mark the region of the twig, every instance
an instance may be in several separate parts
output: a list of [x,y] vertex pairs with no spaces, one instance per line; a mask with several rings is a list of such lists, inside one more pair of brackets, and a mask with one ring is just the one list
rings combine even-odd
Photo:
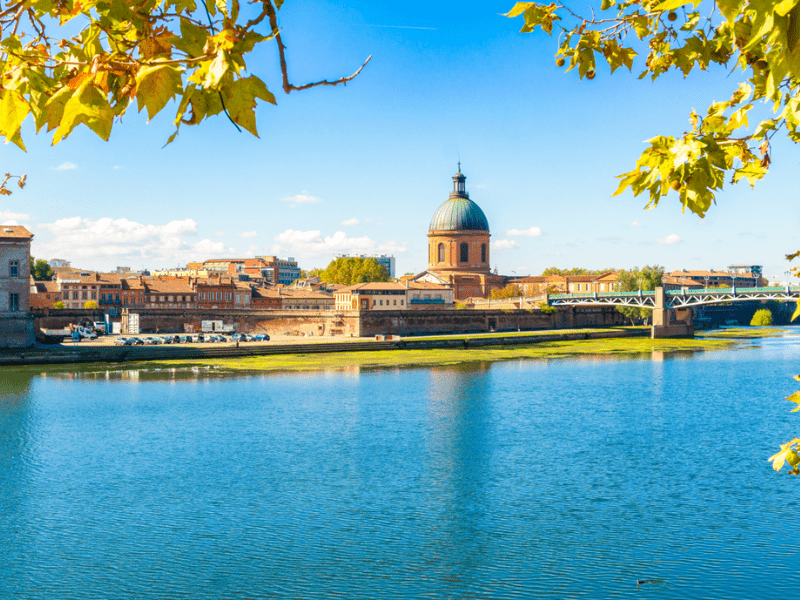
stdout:
[[269,17],[270,25],[278,47],[280,63],[283,81],[283,88],[285,93],[288,94],[292,91],[299,91],[322,85],[334,86],[347,83],[356,77],[371,59],[372,55],[369,56],[357,71],[348,77],[344,77],[334,81],[327,81],[327,80],[296,86],[289,82],[287,65],[285,55],[285,45],[283,44],[277,22],[277,16],[271,0],[264,1],[264,7]]

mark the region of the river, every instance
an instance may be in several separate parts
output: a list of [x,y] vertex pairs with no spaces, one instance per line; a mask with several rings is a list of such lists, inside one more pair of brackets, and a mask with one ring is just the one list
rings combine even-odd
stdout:
[[800,337],[752,341],[736,349],[675,356],[510,361],[445,367],[220,377],[208,371],[29,374],[0,369],[0,599],[220,598],[569,598],[782,599],[795,596],[800,585],[797,569],[800,478],[776,474],[766,460],[783,441],[800,432],[800,418],[783,398],[799,388],[791,376],[800,372]]

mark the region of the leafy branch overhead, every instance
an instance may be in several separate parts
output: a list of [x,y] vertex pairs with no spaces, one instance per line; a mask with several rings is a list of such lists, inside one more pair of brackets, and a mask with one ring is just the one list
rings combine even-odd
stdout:
[[285,93],[321,85],[342,85],[355,78],[369,59],[351,76],[297,86],[290,83],[285,52],[276,16],[284,0],[255,0],[241,6],[239,0],[109,0],[12,0],[0,12],[0,65],[3,71],[0,92],[0,135],[24,149],[20,133],[23,121],[31,114],[37,130],[53,131],[54,145],[66,137],[80,124],[87,126],[105,141],[109,138],[115,119],[122,116],[134,100],[150,119],[163,110],[172,99],[176,100],[175,131],[168,140],[173,142],[181,125],[193,125],[224,112],[233,123],[257,136],[255,109],[261,101],[275,105],[275,98],[263,81],[249,71],[245,58],[259,45],[272,40],[277,44]]
[[[524,18],[523,33],[540,29],[548,34],[560,33],[556,64],[578,72],[580,78],[594,79],[599,61],[605,61],[613,72],[621,66],[633,71],[635,56],[646,56],[639,78],[655,78],[676,69],[685,76],[695,70],[705,71],[716,66],[741,73],[741,82],[728,100],[711,104],[703,117],[691,111],[690,128],[678,137],[654,136],[631,172],[623,174],[615,196],[630,187],[635,195],[649,193],[648,209],[654,207],[671,191],[679,195],[682,207],[703,217],[728,178],[732,184],[745,178],[752,186],[768,172],[772,137],[781,130],[794,142],[800,141],[800,24],[800,0],[718,0],[704,3],[679,0],[603,0],[599,11],[580,14],[563,3],[518,2],[506,16]],[[751,125],[748,114],[760,100],[771,108],[769,117]]]

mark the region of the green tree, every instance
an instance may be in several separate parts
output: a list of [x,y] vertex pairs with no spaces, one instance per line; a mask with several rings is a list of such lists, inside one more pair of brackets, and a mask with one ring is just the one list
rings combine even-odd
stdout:
[[320,275],[321,279],[328,283],[344,285],[354,285],[360,283],[390,281],[388,270],[373,258],[349,257],[341,257],[332,261]]
[[523,296],[522,290],[520,286],[512,284],[510,284],[501,289],[495,289],[491,290],[490,295],[490,299],[506,299],[519,297]]
[[768,326],[773,324],[773,319],[772,312],[768,309],[758,309],[754,314],[749,325],[754,326]]
[[58,301],[53,304],[53,308],[56,309],[64,309],[65,307],[64,303],[62,301]]
[[322,85],[345,84],[357,75],[369,59],[352,76],[294,86],[290,81],[278,14],[284,0],[257,0],[245,3],[238,0],[159,0],[148,2],[141,0],[58,0],[12,0],[0,10],[0,68],[3,84],[0,94],[0,136],[24,149],[20,134],[22,122],[31,114],[37,133],[43,128],[53,132],[53,145],[67,137],[78,125],[84,125],[106,141],[114,125],[135,100],[139,111],[146,109],[150,120],[175,99],[175,130],[166,143],[173,141],[182,125],[195,125],[222,112],[236,126],[257,136],[255,109],[259,103],[275,104],[275,98],[261,78],[249,71],[246,59],[266,42],[276,44],[284,93]]
[[[752,186],[769,171],[772,137],[781,130],[794,143],[800,140],[800,0],[717,0],[702,4],[679,0],[603,0],[599,10],[569,6],[558,0],[548,5],[536,2],[518,2],[506,16],[524,18],[523,33],[539,29],[548,34],[560,33],[556,64],[578,72],[578,78],[595,79],[599,61],[606,61],[612,73],[622,66],[632,71],[637,55],[646,55],[640,77],[654,79],[676,70],[686,77],[691,71],[722,67],[738,78],[739,86],[727,101],[711,102],[704,116],[689,113],[690,130],[680,135],[659,135],[652,138],[633,170],[622,175],[615,196],[630,187],[634,195],[649,194],[648,207],[654,207],[670,191],[677,194],[683,207],[703,217],[715,199],[715,192],[722,189],[726,179],[735,184],[744,179]],[[772,114],[751,127],[750,113],[760,100],[772,107]]]
[[[620,291],[651,291],[661,285],[662,279],[664,272],[664,268],[656,265],[652,266],[646,266],[641,269],[637,267],[631,270],[622,270],[618,272],[618,282]],[[647,319],[651,318],[653,309],[627,306],[621,306],[616,309],[630,320],[632,325],[636,320]]]
[[93,300],[91,300],[84,303],[84,308],[87,309],[91,310],[95,310],[99,309],[99,306],[97,302]]
[[546,269],[542,272],[542,276],[558,275],[563,276],[597,275],[607,272],[612,269],[598,270],[593,270],[581,268],[563,269],[551,267]]
[[30,258],[31,264],[31,273],[34,279],[38,281],[51,280],[54,272],[45,259],[35,259],[32,257]]

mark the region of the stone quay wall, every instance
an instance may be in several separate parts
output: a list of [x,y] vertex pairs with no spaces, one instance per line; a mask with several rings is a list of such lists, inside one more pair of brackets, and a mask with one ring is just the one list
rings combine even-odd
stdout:
[[[561,307],[557,312],[548,315],[536,309],[524,310],[465,310],[383,311],[329,311],[297,310],[288,311],[266,310],[137,310],[141,333],[180,333],[201,329],[201,322],[205,320],[221,321],[241,333],[266,333],[272,335],[299,335],[359,337],[381,335],[418,335],[448,333],[462,333],[543,329],[557,329],[625,325],[624,317],[612,307],[598,306]],[[35,329],[60,329],[84,319],[101,320],[102,314],[87,310],[50,310],[35,313]],[[126,317],[124,313],[122,317],[124,332]]]

